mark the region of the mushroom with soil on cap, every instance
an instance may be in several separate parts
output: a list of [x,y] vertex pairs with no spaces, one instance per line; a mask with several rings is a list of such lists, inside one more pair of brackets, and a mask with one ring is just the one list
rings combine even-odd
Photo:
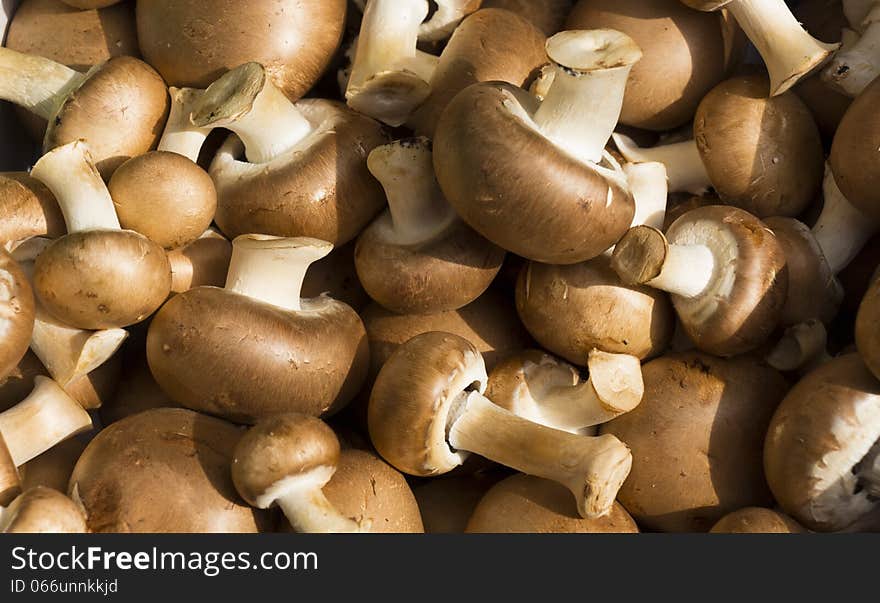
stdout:
[[633,469],[618,496],[620,502],[644,529],[667,531],[706,531],[726,513],[748,506],[767,506],[772,500],[761,468],[764,436],[775,407],[786,393],[787,383],[777,371],[748,356],[722,360],[699,352],[665,356],[645,364],[643,368],[645,391],[643,402],[635,409],[603,425],[599,433],[615,435],[632,447]]
[[807,532],[807,531],[794,520],[783,513],[760,507],[748,507],[730,513],[722,518],[711,528],[710,533],[782,533],[786,534]]
[[333,245],[314,239],[245,235],[235,239],[225,288],[199,287],[172,297],[154,317],[147,336],[147,356],[152,373],[165,392],[177,402],[189,408],[222,416],[238,422],[252,423],[264,417],[284,412],[300,412],[317,416],[340,409],[356,394],[367,374],[369,350],[363,324],[357,314],[348,305],[326,296],[313,299],[301,299],[301,285],[309,265],[330,253]]
[[672,302],[687,334],[699,349],[720,356],[732,356],[753,350],[767,339],[779,323],[788,291],[788,277],[783,249],[774,233],[758,219],[743,210],[724,206],[708,206],[689,211],[674,222],[665,235],[660,231],[643,225],[631,229],[615,247],[611,264],[623,282],[629,284],[645,284],[671,293]]
[[834,531],[846,528],[863,517],[877,510],[880,499],[880,384],[857,354],[847,354],[824,364],[803,378],[789,393],[776,410],[768,430],[764,450],[764,465],[769,486],[782,509],[806,527],[819,531]]
[[36,259],[34,270],[34,289],[47,312],[64,323],[82,329],[110,329],[128,326],[148,318],[167,299],[171,282],[170,267],[164,249],[139,233],[121,229],[112,199],[93,162],[88,145],[82,141],[76,141],[52,150],[41,158],[30,173],[48,186],[57,199],[65,218],[68,234],[52,242]]
[[384,459],[403,472],[418,476],[435,476],[447,473],[463,463],[469,453],[474,453],[518,470],[557,481],[569,489],[575,497],[579,513],[586,518],[602,517],[610,512],[617,492],[630,471],[631,457],[628,447],[615,437],[592,437],[573,434],[534,423],[496,405],[482,394],[486,387],[487,375],[482,358],[474,346],[460,337],[448,333],[432,332],[414,337],[396,350],[382,368],[373,387],[368,408],[368,426],[372,442]]
[[34,295],[26,274],[18,263],[4,249],[0,247],[0,380],[4,379],[16,366],[28,350],[34,325],[36,312]]
[[72,500],[57,490],[40,486],[23,491],[7,508],[0,508],[0,533],[10,534],[14,533],[23,534],[46,533],[62,534],[87,533],[87,527],[81,508]]
[[852,24],[855,34],[855,39],[834,54],[822,74],[823,80],[839,91],[853,98],[858,97],[869,84],[880,75],[880,58],[877,47],[880,42],[880,2],[873,1],[865,5],[866,13],[856,22]]
[[641,54],[629,36],[611,30],[565,31],[547,40],[547,52],[557,67],[557,77],[541,105],[525,91],[502,83],[475,84],[459,94],[447,107],[438,125],[434,145],[434,164],[438,181],[446,197],[465,222],[496,245],[529,259],[546,263],[571,264],[600,255],[620,238],[634,217],[634,203],[622,170],[604,149],[618,119],[628,73]]
[[486,9],[490,8],[505,9],[522,17],[534,25],[548,37],[557,33],[564,28],[566,19],[574,4],[574,0],[545,0],[541,2],[534,2],[530,0],[483,0],[482,7]]
[[64,235],[66,231],[63,216],[53,194],[43,183],[24,172],[0,172],[0,212],[5,217],[0,223],[0,246],[10,251],[22,242],[32,237],[45,236],[53,239]]
[[784,0],[680,0],[686,5],[702,11],[713,11],[724,8],[729,11],[760,53],[770,76],[770,96],[782,94],[801,79],[819,68],[839,46],[839,44],[827,44],[816,39],[803,28],[794,16]]
[[[367,156],[372,149],[386,142],[381,125],[335,102],[312,98],[293,104],[273,85],[265,67],[250,62],[230,71],[211,85],[192,108],[191,120],[197,128],[229,128],[238,136],[230,136],[214,158],[210,170],[218,195],[216,223],[229,238],[254,232],[279,236],[310,236],[341,245],[353,239],[383,207],[385,199],[382,189],[367,169]],[[243,151],[248,161],[240,160]]]
[[429,314],[461,308],[476,299],[489,287],[502,265],[505,252],[482,237],[461,221],[444,198],[434,177],[430,140],[423,138],[404,140],[375,148],[369,155],[368,167],[385,189],[389,208],[360,234],[354,256],[358,276],[368,294],[385,308],[403,314]]

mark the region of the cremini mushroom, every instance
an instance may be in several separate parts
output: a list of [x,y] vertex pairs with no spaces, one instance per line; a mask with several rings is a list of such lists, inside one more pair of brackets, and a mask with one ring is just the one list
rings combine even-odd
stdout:
[[[437,477],[429,479],[413,487],[413,493],[417,501],[424,527],[425,533],[463,533],[477,505],[489,489],[506,474],[495,472],[487,472]],[[560,486],[567,503],[570,504],[570,493]]]
[[0,172],[0,211],[4,218],[0,222],[0,246],[10,251],[21,242],[32,237],[43,236],[53,239],[64,235],[66,231],[63,216],[53,194],[43,183],[24,172]]
[[225,421],[183,409],[158,409],[140,413],[107,426],[91,441],[77,463],[70,480],[69,491],[71,498],[84,507],[89,531],[99,533],[202,533],[246,533],[268,530],[270,523],[268,517],[261,511],[250,508],[238,497],[230,475],[230,465],[235,447],[243,433],[239,428]]
[[834,54],[822,74],[822,78],[838,90],[853,98],[858,97],[869,84],[880,75],[880,58],[877,53],[877,46],[880,42],[880,3],[872,2],[866,4],[867,12],[856,22],[851,24],[856,33],[855,39],[847,44]]
[[354,256],[358,276],[369,296],[389,310],[404,314],[429,314],[461,308],[476,299],[488,288],[500,269],[505,255],[504,251],[483,238],[460,220],[445,199],[434,177],[430,140],[423,138],[402,140],[375,148],[369,155],[368,166],[385,190],[389,208],[360,234]]
[[827,331],[823,323],[817,319],[811,319],[804,322],[793,325],[787,328],[765,357],[768,364],[780,371],[797,371],[801,373],[807,372],[832,359],[827,350]]
[[292,101],[300,98],[312,87],[330,62],[340,42],[343,31],[346,9],[346,0],[252,0],[244,4],[237,0],[214,0],[208,10],[202,0],[142,0],[137,3],[137,25],[140,48],[146,60],[157,69],[171,86],[205,88],[226,70],[253,60],[266,65],[273,81]]
[[482,394],[486,387],[487,375],[482,358],[474,346],[458,336],[440,332],[431,332],[414,337],[396,350],[382,368],[372,389],[368,412],[368,424],[372,442],[384,459],[403,472],[418,476],[433,476],[447,473],[463,463],[470,451],[518,470],[557,481],[569,489],[576,499],[578,512],[585,518],[597,518],[610,513],[617,492],[630,470],[631,459],[628,447],[615,437],[598,438],[573,434],[534,423],[496,405]]
[[434,162],[437,179],[448,201],[472,228],[502,248],[532,260],[560,264],[570,264],[596,257],[616,242],[634,218],[634,203],[621,168],[603,150],[618,120],[628,73],[642,54],[630,37],[612,30],[565,31],[547,40],[547,51],[558,71],[549,93],[540,105],[531,95],[508,84],[494,83],[475,84],[458,95],[443,113],[434,142]]
[[358,278],[354,258],[356,240],[334,250],[329,255],[314,263],[310,268],[303,282],[302,296],[306,298],[318,297],[323,294],[327,294],[335,299],[344,302],[359,312],[370,302],[370,298],[364,289]]
[[880,319],[880,281],[875,274],[875,278],[862,299],[858,312],[855,327],[855,340],[859,351],[865,363],[875,376],[880,377],[880,332],[878,332],[878,326]]
[[620,132],[616,132],[612,136],[616,147],[623,157],[632,164],[660,163],[665,166],[667,173],[668,188],[670,192],[677,193],[684,192],[699,195],[705,194],[712,185],[709,176],[701,158],[699,150],[694,139],[664,144],[646,148],[640,148],[632,138]]
[[783,93],[800,80],[820,67],[839,45],[823,43],[809,34],[798,22],[784,0],[680,0],[685,4],[698,10],[713,11],[723,7],[731,13],[762,56],[770,77],[769,93],[773,96]]
[[480,501],[467,524],[466,532],[473,533],[638,533],[638,528],[634,520],[619,503],[614,502],[608,515],[599,518],[587,519],[580,517],[565,488],[554,482],[529,475],[517,474],[503,480],[491,488]]
[[71,474],[76,463],[85,448],[86,444],[79,438],[74,437],[60,443],[21,466],[19,470],[22,480],[22,490],[39,487],[51,488],[66,493]]
[[719,356],[732,356],[753,350],[767,339],[779,322],[788,292],[788,277],[783,249],[773,232],[758,219],[741,209],[722,206],[707,206],[687,212],[672,225],[665,235],[658,230],[643,225],[631,229],[615,247],[611,265],[625,284],[645,284],[672,293],[672,302],[687,334],[699,349]]
[[711,529],[710,533],[779,533],[783,534],[802,533],[807,531],[794,520],[783,513],[760,507],[748,507],[728,514],[721,518]]
[[768,484],[782,509],[806,527],[819,531],[834,531],[843,529],[877,509],[880,498],[880,384],[857,354],[846,354],[826,363],[810,373],[794,386],[775,412],[767,433],[764,454],[764,463]]
[[[195,127],[226,127],[235,132],[218,151],[210,170],[218,193],[217,224],[229,238],[253,232],[279,236],[310,236],[341,245],[353,239],[386,203],[382,190],[367,169],[366,158],[371,150],[386,141],[380,124],[335,102],[316,99],[292,103],[273,85],[265,67],[249,62],[230,71],[213,83],[194,105],[191,118]],[[239,160],[244,150],[248,161]]]
[[575,0],[544,0],[540,2],[535,2],[531,0],[483,0],[482,8],[492,8],[505,9],[521,16],[533,24],[547,36],[551,36],[561,31],[564,27],[566,19]]
[[235,240],[225,288],[201,287],[179,294],[168,301],[152,320],[147,337],[147,356],[153,375],[170,398],[187,407],[247,423],[282,412],[301,412],[318,416],[341,408],[355,395],[367,374],[369,349],[363,323],[348,305],[325,296],[314,299],[302,299],[300,290],[308,265],[330,253],[331,244],[314,239],[244,235]]
[[626,163],[622,167],[635,204],[635,211],[631,226],[644,225],[661,228],[665,221],[668,198],[668,175],[664,164],[657,162],[647,162],[645,163]]
[[201,152],[207,138],[211,132],[211,128],[194,126],[190,118],[193,109],[203,93],[202,89],[169,87],[170,106],[169,115],[156,150],[178,153],[189,159],[194,163],[198,163]]
[[74,501],[55,489],[39,486],[25,491],[7,507],[0,510],[0,533],[34,534],[38,533],[65,534],[87,533],[85,518],[81,510]]
[[211,227],[203,233],[195,240],[181,247],[171,250],[167,254],[171,269],[172,278],[171,293],[182,293],[196,287],[203,286],[222,287],[225,283],[232,252],[232,243]]
[[765,481],[761,463],[764,435],[774,410],[786,392],[787,384],[778,372],[747,356],[722,360],[699,352],[666,356],[649,362],[643,368],[645,391],[643,402],[634,410],[603,425],[599,433],[616,435],[633,448],[632,473],[619,492],[619,500],[644,529],[667,531],[706,531],[725,514],[749,505],[769,505],[772,500]]
[[0,380],[4,379],[14,369],[27,351],[35,322],[35,298],[26,274],[9,253],[0,248]]
[[65,218],[68,234],[52,242],[36,259],[34,270],[34,289],[48,313],[68,325],[82,329],[109,329],[129,326],[145,319],[158,309],[169,293],[171,281],[170,267],[164,250],[146,237],[135,232],[121,229],[112,199],[93,162],[88,145],[82,141],[76,141],[54,149],[42,157],[30,173],[48,186],[57,199]]
[[123,0],[62,0],[64,4],[83,10],[101,8],[111,6],[119,3]]

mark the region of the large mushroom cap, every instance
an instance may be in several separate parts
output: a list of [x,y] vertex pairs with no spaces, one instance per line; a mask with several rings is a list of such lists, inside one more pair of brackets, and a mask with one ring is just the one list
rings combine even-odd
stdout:
[[600,432],[614,434],[632,448],[633,469],[617,498],[644,528],[665,531],[706,531],[726,513],[751,505],[768,505],[772,500],[766,484],[761,461],[764,435],[775,407],[786,391],[786,383],[780,374],[748,357],[725,360],[698,353],[663,356],[643,366],[645,392],[642,403],[634,410],[602,426]]
[[768,482],[773,493],[782,508],[805,526],[819,531],[831,531],[845,528],[877,507],[877,499],[858,474],[860,464],[880,442],[880,385],[857,354],[849,354],[834,359],[810,373],[793,388],[779,406],[768,429],[764,453],[764,463]]
[[468,523],[466,531],[472,533],[635,533],[639,531],[635,521],[620,504],[615,502],[609,514],[597,519],[584,519],[578,513],[570,492],[563,486],[551,481],[518,473],[498,483],[490,489],[478,504]]
[[68,534],[88,532],[81,508],[68,497],[54,489],[39,486],[27,490],[13,501],[11,505],[0,514],[0,533],[10,533],[29,534],[40,533]]
[[71,478],[70,492],[73,499],[82,503],[86,513],[88,526],[92,532],[160,532],[181,533],[226,532],[237,533],[256,532],[268,527],[267,517],[245,505],[236,492],[230,476],[230,465],[234,448],[243,433],[240,429],[227,422],[182,409],[160,409],[145,412],[114,423],[101,431],[89,445],[78,462]]
[[806,530],[787,515],[770,509],[758,507],[748,507],[725,515],[711,528],[710,533],[801,533]]
[[346,0],[254,0],[244,3],[237,0],[215,0],[208,6],[199,0],[138,0],[137,5],[137,24],[140,47],[146,59],[155,66],[171,86],[205,88],[225,71],[247,62],[259,62],[266,66],[275,84],[293,100],[298,99],[313,86],[329,63],[341,40],[346,12]]
[[66,234],[66,227],[62,213],[53,194],[43,183],[24,172],[0,173],[0,210],[4,216],[0,223],[0,244],[15,242],[38,236],[44,236],[54,239]]
[[35,313],[35,302],[33,292],[25,274],[19,264],[0,246],[0,381],[11,373],[28,350],[34,325]]
[[521,16],[533,24],[547,36],[551,36],[563,29],[566,17],[571,9],[574,0],[544,0],[538,3],[531,0],[483,0],[482,5],[483,9],[494,8],[505,9]]

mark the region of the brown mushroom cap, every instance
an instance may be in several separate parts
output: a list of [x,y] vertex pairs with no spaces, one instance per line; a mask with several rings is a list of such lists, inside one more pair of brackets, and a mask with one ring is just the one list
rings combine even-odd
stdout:
[[57,444],[42,454],[24,464],[19,470],[22,481],[22,487],[25,491],[38,487],[45,487],[63,492],[67,491],[69,480],[76,463],[87,445],[77,438],[70,438]]
[[857,354],[847,354],[820,366],[795,385],[776,411],[768,429],[764,453],[764,464],[768,482],[776,499],[784,510],[808,528],[823,531],[842,530],[876,507],[878,501],[862,488],[856,469],[860,462],[880,439],[880,385]]
[[306,298],[317,297],[326,293],[331,297],[347,304],[359,312],[369,303],[370,299],[359,280],[357,274],[354,261],[356,242],[352,241],[344,246],[336,248],[327,256],[317,261],[311,265],[303,282],[302,291],[302,296]]
[[35,314],[35,302],[33,292],[25,273],[9,253],[0,246],[0,381],[13,371],[28,349],[34,324]]
[[612,353],[627,353],[643,359],[660,355],[669,345],[675,326],[675,318],[667,293],[648,287],[623,285],[610,266],[608,256],[600,256],[586,262],[564,266],[529,262],[520,273],[516,291],[516,305],[520,318],[533,337],[546,349],[577,365],[585,366],[589,352],[595,348]]
[[614,434],[632,448],[633,469],[617,498],[644,528],[665,531],[706,531],[726,513],[751,505],[769,505],[772,499],[766,484],[761,461],[764,435],[776,406],[788,387],[779,373],[747,356],[725,360],[698,353],[663,356],[643,366],[645,392],[642,403],[634,410],[602,426],[599,432]]
[[341,408],[356,394],[367,374],[369,352],[366,333],[359,317],[349,306],[327,297],[303,301],[303,312],[293,312],[228,290],[211,287],[200,287],[175,296],[154,317],[147,339],[148,360],[154,376],[171,399],[190,408],[226,417],[237,422],[252,423],[264,416],[295,411],[318,416]]
[[711,182],[723,201],[749,211],[759,217],[798,215],[812,202],[819,191],[822,183],[824,154],[818,129],[808,109],[793,92],[767,98],[769,86],[766,74],[737,76],[722,82],[704,97],[697,110],[694,122],[694,133],[698,148]]
[[865,363],[874,375],[880,378],[880,330],[878,326],[880,322],[880,279],[875,279],[863,298],[858,311],[855,329],[855,338],[858,349]]
[[123,0],[63,0],[63,3],[73,7],[78,8],[83,10],[88,9],[102,8],[117,4]]
[[234,139],[222,147],[209,170],[217,186],[218,202],[216,222],[229,239],[252,232],[281,236],[309,236],[340,245],[352,240],[384,206],[385,198],[382,189],[367,169],[366,159],[371,149],[386,142],[380,123],[353,112],[339,102],[308,98],[297,103],[296,107],[313,126],[313,131],[297,147],[266,164],[252,164],[236,159],[242,155],[243,147]]
[[504,474],[499,475],[493,472],[488,474],[478,473],[467,475],[456,475],[434,478],[414,487],[413,492],[417,501],[426,533],[463,533],[477,505],[486,493]]
[[172,276],[171,292],[176,293],[181,293],[200,286],[209,286],[222,287],[225,283],[232,253],[232,243],[212,229],[203,233],[199,238],[184,246],[167,252]]
[[25,534],[42,533],[69,534],[87,532],[86,522],[82,511],[73,500],[56,490],[39,486],[25,491],[11,503],[0,518],[0,532]]
[[616,501],[608,515],[597,519],[585,519],[580,516],[568,490],[555,482],[518,473],[500,482],[490,489],[478,504],[468,523],[466,532],[473,533],[638,533],[638,527],[624,508]]
[[0,223],[0,244],[21,241],[32,237],[43,236],[50,238],[57,238],[66,234],[66,227],[63,216],[53,194],[44,184],[24,172],[0,173],[0,210],[4,216]]
[[505,9],[519,15],[533,24],[548,37],[553,35],[562,30],[565,24],[566,18],[575,0],[544,0],[538,3],[531,0],[484,0],[481,5],[484,9],[493,8]]
[[21,478],[14,461],[11,456],[2,434],[0,434],[0,506],[7,505],[16,497],[21,493]]
[[79,328],[95,330],[128,326],[144,320],[159,308],[167,297],[171,286],[170,266],[164,250],[146,237],[133,231],[111,230],[95,230],[72,233],[54,241],[36,259],[34,273],[34,289],[48,312],[61,321]]
[[880,114],[875,110],[880,99],[880,78],[868,85],[852,104],[841,121],[834,138],[829,159],[836,183],[846,198],[872,220],[880,224],[880,171],[877,160],[877,150],[880,146]]
[[160,409],[141,413],[108,426],[90,443],[76,465],[70,484],[71,497],[83,504],[91,532],[169,532],[173,533],[224,532],[240,533],[262,531],[269,526],[268,518],[261,512],[246,506],[236,492],[230,476],[230,465],[234,448],[243,433],[238,428],[224,421],[182,409]]
[[190,159],[173,152],[154,151],[130,159],[117,168],[108,185],[122,227],[142,234],[166,249],[184,246],[198,239],[213,221],[217,203],[217,194],[211,177]]
[[532,260],[556,264],[570,264],[596,257],[615,243],[632,223],[635,202],[622,181],[612,176],[613,170],[577,160],[514,114],[508,107],[518,104],[532,112],[538,102],[523,90],[501,83],[480,83],[463,90],[447,107],[438,124],[434,145],[434,164],[438,181],[448,201],[472,228],[502,248]]
[[209,10],[201,0],[140,0],[137,4],[137,23],[140,48],[147,60],[156,67],[171,86],[205,88],[227,70],[247,62],[259,62],[267,67],[275,84],[292,100],[298,99],[313,86],[331,60],[341,40],[346,14],[346,0],[254,0],[244,3],[237,0],[213,0]]
[[627,83],[620,123],[650,130],[669,130],[691,121],[701,100],[725,75],[725,45],[722,33],[722,21],[719,14],[698,12],[685,7],[677,0],[580,0],[569,14],[566,29],[583,29],[606,28],[620,31],[630,36],[643,51],[642,59],[634,65]]
[[710,533],[802,533],[807,531],[791,518],[784,514],[770,509],[758,507],[748,507],[725,515],[711,528]]

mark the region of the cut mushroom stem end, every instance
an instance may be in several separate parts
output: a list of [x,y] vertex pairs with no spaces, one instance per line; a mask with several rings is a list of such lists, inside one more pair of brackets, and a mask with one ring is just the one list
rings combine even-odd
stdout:
[[16,104],[46,120],[51,118],[71,92],[76,89],[87,79],[84,75],[57,62],[38,56],[20,53],[0,46],[0,98]]
[[703,163],[696,143],[693,139],[683,142],[668,144],[650,148],[639,148],[631,138],[616,132],[612,137],[618,150],[628,162],[635,164],[654,162],[662,163],[666,167],[669,192],[685,192],[697,195],[701,195],[707,192],[711,187],[709,176]]

